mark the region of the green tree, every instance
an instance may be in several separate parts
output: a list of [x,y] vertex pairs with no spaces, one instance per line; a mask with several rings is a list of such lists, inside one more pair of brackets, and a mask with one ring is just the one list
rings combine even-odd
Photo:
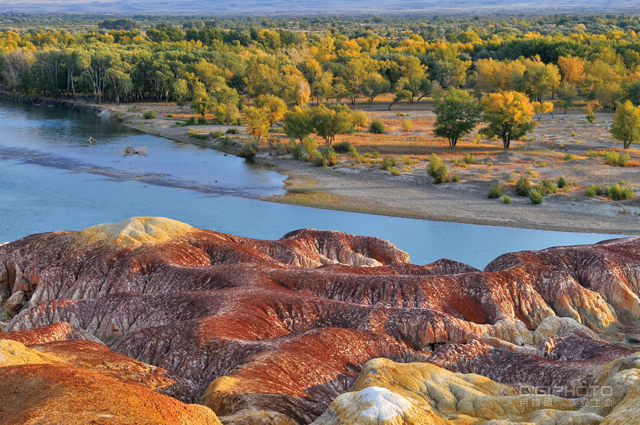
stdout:
[[477,125],[481,120],[481,113],[478,104],[470,95],[467,91],[452,89],[445,96],[436,100],[436,105],[434,111],[437,118],[434,127],[434,136],[448,139],[450,147],[456,147],[457,142],[461,137],[470,133]]
[[557,95],[558,95],[558,106],[563,108],[565,114],[567,113],[567,109],[572,106],[577,97],[577,95],[575,87],[569,84],[564,84],[559,87]]
[[505,149],[509,149],[511,140],[516,140],[533,130],[536,124],[531,117],[534,113],[533,108],[529,100],[523,93],[510,91],[512,92],[491,93],[488,98],[482,99],[481,105],[484,115],[484,121],[489,125],[480,131],[488,137],[496,136],[501,138]]
[[195,113],[200,114],[204,120],[207,113],[211,112],[217,104],[215,98],[210,97],[205,88],[200,84],[198,87],[194,88],[194,92],[191,107]]
[[636,80],[628,84],[625,89],[625,95],[626,99],[632,102],[634,106],[640,105],[640,80]]
[[319,105],[311,110],[312,121],[316,132],[319,136],[325,139],[326,146],[329,147],[335,139],[335,135],[347,133],[351,128],[350,115],[348,107],[341,108],[338,104],[330,109],[323,105]]
[[185,100],[188,93],[188,85],[186,80],[182,79],[179,79],[174,82],[172,86],[173,96],[176,101],[177,106],[182,110],[185,104]]
[[389,92],[390,88],[390,82],[378,73],[370,73],[365,79],[363,84],[362,91],[368,98],[371,104],[378,95]]
[[402,89],[403,90],[398,91],[395,96],[393,101],[389,104],[388,109],[390,112],[392,106],[398,102],[411,100],[413,95],[411,91]]
[[635,106],[629,101],[625,101],[618,106],[615,113],[610,131],[614,138],[624,143],[624,149],[628,149],[631,144],[640,142],[640,107]]
[[312,133],[314,129],[313,125],[313,121],[308,111],[300,107],[294,107],[294,110],[284,113],[284,131],[289,137],[300,140],[303,144],[304,139]]

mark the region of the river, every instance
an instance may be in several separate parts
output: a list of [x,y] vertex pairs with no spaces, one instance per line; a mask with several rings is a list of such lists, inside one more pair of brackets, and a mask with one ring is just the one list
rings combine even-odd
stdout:
[[[284,193],[282,187],[285,176],[213,150],[145,134],[97,116],[54,108],[0,102],[0,242],[9,242],[34,233],[61,230],[78,230],[99,223],[119,221],[132,216],[160,216],[175,219],[197,227],[253,238],[276,239],[290,231],[302,228],[329,229],[387,239],[410,254],[413,264],[423,264],[442,258],[459,261],[481,268],[500,254],[522,250],[534,250],[555,246],[593,243],[618,236],[612,235],[557,232],[440,222],[316,209],[261,201],[257,197]],[[128,146],[144,150],[145,154],[124,156],[122,150]]]

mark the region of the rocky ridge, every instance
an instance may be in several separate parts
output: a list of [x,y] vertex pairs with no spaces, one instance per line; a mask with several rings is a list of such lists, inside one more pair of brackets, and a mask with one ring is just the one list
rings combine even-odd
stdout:
[[[552,394],[563,407],[558,412],[576,411],[576,402],[605,397],[594,393],[586,396],[567,395],[566,388],[590,387],[614,378],[612,363],[625,359],[634,366],[635,331],[640,317],[640,238],[619,239],[588,246],[569,247],[502,255],[482,271],[445,259],[424,266],[410,265],[409,256],[386,241],[336,232],[307,229],[289,233],[276,242],[248,239],[195,228],[169,219],[141,217],[73,232],[57,232],[33,235],[0,247],[0,294],[3,329],[0,339],[19,341],[44,353],[89,343],[166,371],[173,384],[151,388],[190,403],[199,402],[211,408],[225,424],[274,423],[293,424],[324,423],[343,414],[359,416],[344,407],[353,405],[356,412],[387,400],[398,409],[425,409],[428,420],[447,422],[453,413],[424,405],[433,402],[434,394],[396,398],[393,373],[376,385],[360,386],[370,360],[431,365],[431,375],[464,374],[456,377],[474,383],[474,373],[501,389],[561,387]],[[540,424],[534,410],[490,418],[503,421],[524,420]],[[595,422],[616,412],[579,411]],[[633,392],[631,386],[620,385],[617,403]],[[410,423],[404,414],[379,423]],[[553,417],[559,423],[574,417],[560,412]],[[491,393],[498,404],[511,399]],[[410,372],[420,374],[418,364]],[[490,419],[463,413],[471,418]]]

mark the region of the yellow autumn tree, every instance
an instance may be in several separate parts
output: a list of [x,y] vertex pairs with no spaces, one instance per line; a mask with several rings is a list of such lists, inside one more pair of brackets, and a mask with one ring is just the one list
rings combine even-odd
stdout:
[[511,140],[516,140],[533,130],[536,124],[531,117],[534,113],[533,107],[527,96],[521,92],[509,91],[491,94],[481,102],[481,106],[484,113],[484,120],[488,126],[480,131],[487,136],[492,137],[496,136],[502,139],[504,148],[509,149]]

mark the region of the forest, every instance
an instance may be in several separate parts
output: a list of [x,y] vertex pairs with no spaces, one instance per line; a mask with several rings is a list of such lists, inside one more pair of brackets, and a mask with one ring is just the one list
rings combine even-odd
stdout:
[[479,16],[464,18],[430,16],[422,20],[415,18],[366,17],[264,18],[191,19],[185,18],[119,19],[87,20],[72,32],[48,18],[48,25],[61,26],[47,30],[34,28],[43,23],[33,17],[2,16],[1,24],[14,23],[20,26],[0,32],[0,81],[5,91],[30,95],[91,100],[97,102],[176,102],[180,107],[187,105],[204,118],[209,113],[221,124],[240,124],[243,118],[273,123],[282,119],[289,108],[305,108],[311,104],[373,102],[381,96],[390,96],[389,108],[400,102],[420,102],[422,98],[461,88],[487,105],[492,94],[507,93],[523,94],[543,114],[550,101],[566,111],[579,97],[589,102],[589,108],[615,110],[622,100],[640,104],[640,19],[627,15],[585,16],[554,15],[535,17],[488,18]]

